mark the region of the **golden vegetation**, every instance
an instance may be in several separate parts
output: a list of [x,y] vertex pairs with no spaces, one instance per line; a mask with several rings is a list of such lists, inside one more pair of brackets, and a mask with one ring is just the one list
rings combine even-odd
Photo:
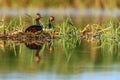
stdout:
[[18,1],[14,0],[0,0],[0,7],[3,8],[80,8],[84,9],[82,8],[86,9],[84,8],[100,9],[109,9],[116,8],[120,8],[120,1],[118,0],[65,0],[61,1],[57,0],[38,0],[40,1],[36,0],[23,0],[19,1],[19,4]]

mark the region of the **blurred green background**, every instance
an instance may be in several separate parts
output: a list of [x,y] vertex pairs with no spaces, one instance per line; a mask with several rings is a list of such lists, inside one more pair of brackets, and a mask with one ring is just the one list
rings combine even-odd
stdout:
[[84,9],[88,8],[95,9],[112,9],[114,8],[119,9],[120,7],[120,0],[19,0],[21,1],[15,0],[0,0],[0,8],[14,8],[12,9],[17,8],[34,8],[32,9],[37,8],[37,9],[46,8],[77,8]]

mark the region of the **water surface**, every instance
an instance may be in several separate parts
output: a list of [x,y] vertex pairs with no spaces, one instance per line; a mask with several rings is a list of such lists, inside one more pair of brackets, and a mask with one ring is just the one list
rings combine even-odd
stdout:
[[120,79],[119,75],[120,71],[120,62],[119,51],[116,52],[118,53],[111,52],[113,53],[109,53],[109,49],[105,51],[102,51],[105,49],[100,48],[96,48],[100,45],[96,41],[94,42],[88,42],[84,40],[75,40],[68,43],[67,40],[63,40],[59,39],[61,40],[53,40],[51,46],[54,47],[54,50],[52,51],[49,50],[49,45],[47,44],[43,44],[41,49],[40,50],[39,54],[41,58],[39,63],[37,62],[36,62],[35,58],[36,50],[31,49],[28,47],[23,43],[19,44],[20,43],[8,42],[4,45],[4,44],[1,40],[0,65],[1,63],[0,70],[0,80],[41,80],[39,79],[45,80],[49,80],[47,79],[54,80],[97,80],[95,79],[99,80],[103,79],[104,80],[108,79],[111,80],[118,80]]

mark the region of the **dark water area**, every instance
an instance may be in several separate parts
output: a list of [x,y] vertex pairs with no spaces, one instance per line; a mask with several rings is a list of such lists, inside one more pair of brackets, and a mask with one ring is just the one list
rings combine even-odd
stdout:
[[[96,39],[95,40],[90,42],[86,39],[78,38],[71,38],[63,37],[65,38],[57,39],[51,39],[51,40],[44,43],[32,41],[34,42],[31,42],[27,41],[27,42],[6,41],[0,41],[0,80],[52,80],[118,80],[120,79],[119,75],[120,71],[120,54],[119,49],[120,51],[120,46],[119,42],[115,42],[114,40],[110,40],[103,43],[102,40]],[[81,11],[76,10],[70,11],[71,10],[65,11],[60,13],[54,10],[49,11],[49,15],[47,15],[48,10],[43,10],[43,12],[38,10],[34,10],[33,12],[25,10],[21,11],[12,10],[11,12],[6,10],[7,11],[3,10],[0,11],[2,21],[3,14],[6,15],[11,14],[11,16],[5,18],[6,23],[12,21],[10,20],[15,18],[11,17],[14,15],[14,17],[24,16],[28,14],[32,15],[39,11],[44,17],[48,18],[48,16],[51,15],[55,15],[56,21],[59,25],[62,21],[68,17],[71,17],[76,26],[84,27],[88,24],[94,24],[99,23],[97,24],[111,20],[118,20],[119,22],[119,10],[113,10],[115,11],[108,10],[104,11],[102,10],[98,11],[90,10],[79,10]],[[25,26],[32,24],[31,20],[22,19],[25,20],[22,24]],[[29,17],[23,17],[26,18],[31,18]],[[17,28],[19,29],[19,25]],[[47,22],[46,18],[45,21]],[[21,13],[22,15],[19,14]]]

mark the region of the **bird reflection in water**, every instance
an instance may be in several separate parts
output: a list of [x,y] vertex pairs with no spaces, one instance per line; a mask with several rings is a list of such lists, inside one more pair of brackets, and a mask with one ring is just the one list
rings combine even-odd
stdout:
[[[35,60],[36,62],[40,62],[41,60],[41,56],[39,54],[40,50],[41,50],[44,43],[38,43],[40,44],[32,43],[25,43],[26,47],[30,48],[28,49],[36,50],[35,56]],[[49,51],[51,52],[55,49],[50,45],[52,45],[51,41],[48,42]]]

